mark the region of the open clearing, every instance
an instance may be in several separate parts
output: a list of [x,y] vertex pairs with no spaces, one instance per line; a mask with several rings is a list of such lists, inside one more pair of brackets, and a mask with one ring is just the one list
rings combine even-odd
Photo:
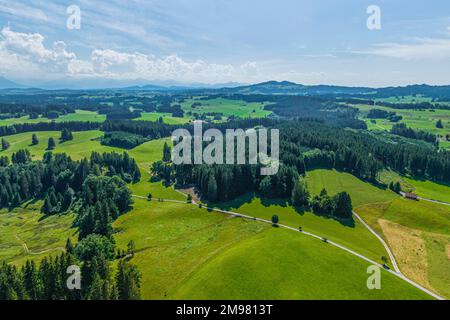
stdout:
[[[258,118],[265,117],[271,114],[271,111],[264,110],[266,103],[249,103],[244,101],[238,100],[234,100],[222,98],[218,98],[214,99],[205,100],[197,99],[188,99],[181,104],[182,108],[185,112],[189,112],[201,114],[208,113],[222,113],[226,117],[231,116],[235,116],[243,118]],[[195,107],[191,106],[195,103],[200,103],[201,105]]]
[[59,254],[65,246],[67,238],[76,239],[76,230],[71,228],[74,218],[73,214],[53,216],[46,218],[40,213],[40,209],[42,202],[29,203],[10,212],[6,209],[0,210],[0,261],[4,260],[15,264],[20,265],[28,259],[34,259],[39,260],[44,257],[54,253]]
[[[404,118],[399,122],[405,123],[409,127],[417,130],[421,130],[436,134],[443,136],[450,134],[450,110],[438,109],[430,111],[431,110],[397,109],[381,106],[359,105],[354,105],[366,116],[370,109],[376,109],[385,110],[391,112],[395,112]],[[376,119],[376,125],[371,123],[370,119],[365,119],[367,124],[368,124],[369,130],[390,130],[394,124],[386,119]],[[436,128],[436,121],[441,120],[444,126],[442,129]]]
[[10,156],[15,152],[21,149],[29,149],[34,161],[41,159],[47,150],[48,142],[49,137],[53,137],[56,143],[56,148],[51,152],[56,153],[66,153],[71,156],[73,160],[79,160],[86,157],[90,157],[91,153],[95,151],[100,153],[105,152],[113,152],[111,151],[123,152],[123,150],[119,148],[104,146],[100,144],[99,138],[103,136],[103,132],[95,130],[89,131],[73,132],[73,140],[60,143],[59,140],[61,132],[57,131],[45,131],[35,132],[39,141],[39,145],[31,146],[32,132],[23,133],[4,137],[11,145],[9,149],[5,151],[1,151],[0,155]]
[[307,174],[307,183],[312,196],[319,195],[322,189],[325,188],[328,192],[328,194],[333,195],[339,192],[346,191],[350,194],[354,208],[364,204],[388,201],[400,197],[389,190],[382,189],[371,184],[363,181],[350,174],[333,170],[318,169],[318,170],[309,171]]
[[4,119],[0,120],[0,126],[6,126],[15,124],[28,123],[50,122],[53,121],[57,122],[78,121],[103,122],[107,119],[105,115],[101,115],[96,112],[81,110],[76,110],[76,112],[72,114],[65,115],[53,120],[47,118],[41,117],[37,119],[30,119],[26,116],[20,118],[16,118]]
[[338,243],[381,263],[381,257],[388,255],[381,243],[358,221],[346,222],[341,222],[316,215],[310,212],[299,212],[285,201],[262,199],[255,197],[250,193],[233,201],[218,205],[217,206],[221,209],[240,213],[268,220],[275,214],[279,216],[280,222],[282,224],[296,228],[302,227],[303,231],[308,231]]

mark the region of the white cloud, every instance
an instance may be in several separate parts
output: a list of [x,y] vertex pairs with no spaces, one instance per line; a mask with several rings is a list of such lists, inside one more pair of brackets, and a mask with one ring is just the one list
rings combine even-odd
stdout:
[[15,57],[19,64],[18,67],[22,64],[34,64],[50,71],[62,72],[67,71],[67,66],[72,60],[76,59],[76,55],[72,52],[68,52],[66,49],[66,44],[60,40],[53,43],[52,48],[49,49],[45,47],[44,42],[45,38],[40,34],[36,33],[32,34],[22,33],[12,31],[9,27],[4,27],[0,33],[1,37],[0,43],[4,51]]
[[416,43],[408,44],[388,43],[375,45],[374,47],[366,51],[355,51],[353,53],[374,55],[386,57],[397,58],[407,60],[420,60],[424,59],[441,60],[450,58],[450,39],[430,39],[418,39],[414,42]]
[[36,77],[46,76],[55,78],[69,75],[75,77],[79,76],[102,77],[122,79],[173,80],[189,82],[202,82],[215,83],[233,81],[245,81],[257,76],[259,72],[257,62],[249,62],[239,65],[209,63],[202,60],[187,61],[175,54],[162,57],[136,52],[131,54],[109,49],[105,50],[94,49],[87,60],[78,59],[75,53],[68,50],[66,44],[61,41],[54,42],[50,48],[45,45],[45,37],[38,33],[22,33],[13,31],[8,27],[4,27],[0,34],[0,58],[3,62],[0,66],[0,73],[12,73],[16,70],[22,70],[23,76]]

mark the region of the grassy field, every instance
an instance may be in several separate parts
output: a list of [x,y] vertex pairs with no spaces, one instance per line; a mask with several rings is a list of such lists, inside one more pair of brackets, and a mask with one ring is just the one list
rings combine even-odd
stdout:
[[232,219],[225,215],[210,213],[206,210],[183,204],[165,202],[161,203],[155,201],[149,202],[144,200],[136,199],[133,211],[121,217],[113,225],[118,232],[115,236],[118,246],[125,248],[129,240],[134,240],[136,244],[136,255],[132,260],[139,268],[142,274],[142,293],[144,299],[165,299],[172,295],[178,286],[205,262],[228,247],[269,227],[263,224],[245,221],[241,219]]
[[[87,111],[83,110],[76,110],[75,114],[68,114],[53,120],[57,122],[74,121],[84,121],[99,122],[103,122],[107,119],[105,115],[100,115],[96,112]],[[47,118],[40,117],[37,119],[31,119],[30,120],[28,116],[24,116],[26,117],[6,119],[0,120],[0,126],[4,126],[23,123],[30,123],[49,122],[53,121]]]
[[425,180],[415,179],[408,177],[402,176],[392,171],[384,170],[380,174],[378,179],[383,183],[388,184],[391,182],[400,182],[402,190],[406,192],[413,192],[420,196],[424,198],[446,202],[450,202],[450,185],[442,184],[431,181]]
[[168,124],[172,124],[174,125],[179,124],[183,124],[188,123],[191,119],[187,117],[179,118],[170,116],[172,115],[168,113],[163,113],[153,112],[151,113],[147,112],[143,112],[141,117],[133,120],[138,120],[155,122],[156,121],[161,117],[162,117],[164,122]]
[[165,187],[162,182],[150,182],[150,173],[149,173],[151,164],[162,159],[162,152],[165,141],[171,145],[170,139],[164,139],[154,140],[143,144],[129,151],[130,156],[136,160],[141,172],[141,181],[130,186],[131,191],[135,194],[141,196],[147,196],[150,192],[154,198],[161,198],[179,200],[185,200],[186,198],[182,193],[177,192],[171,187]]
[[371,204],[359,207],[358,212],[375,230],[387,240],[397,258],[400,268],[408,277],[441,294],[450,297],[450,263],[450,207],[424,201],[414,201],[403,199],[397,199],[384,203]]
[[[250,103],[243,101],[237,100],[233,100],[222,98],[218,98],[216,99],[205,100],[193,99],[189,99],[182,103],[182,108],[185,112],[189,112],[201,114],[214,112],[221,113],[226,117],[233,115],[238,117],[245,118],[249,117],[256,118],[266,117],[268,115],[272,112],[264,110],[265,103]],[[201,105],[194,108],[191,106],[195,103],[201,103]]]
[[[443,136],[450,134],[450,110],[446,110],[440,109],[431,111],[427,110],[397,109],[379,106],[361,105],[354,106],[357,108],[366,116],[370,109],[379,109],[397,113],[404,118],[399,122],[404,122],[407,126],[417,130],[421,130],[436,134]],[[366,119],[369,130],[390,130],[394,124],[385,119],[376,119],[376,124],[371,123],[370,119]],[[437,120],[441,120],[444,126],[443,130],[435,127]]]
[[312,195],[312,196],[320,194],[321,190],[325,188],[331,196],[339,192],[346,191],[349,193],[352,199],[353,206],[356,208],[364,204],[389,201],[399,196],[389,190],[385,190],[363,181],[350,174],[343,172],[339,172],[335,170],[328,170],[320,169],[307,172],[307,179],[308,187]]
[[[335,220],[321,217],[309,212],[299,212],[283,200],[270,200],[257,198],[250,193],[233,201],[217,205],[222,209],[247,214],[253,216],[270,220],[274,213],[278,215],[281,223],[297,228],[301,226],[305,231],[309,231],[337,242],[380,262],[382,256],[387,256],[385,249],[377,239],[361,224],[357,221],[349,222],[339,222]],[[307,184],[312,196],[319,194],[322,189],[326,188],[331,196],[342,191],[347,191],[351,196],[354,207],[358,210],[359,206],[371,203],[377,203],[389,201],[400,197],[391,191],[380,189],[349,174],[332,170],[319,169],[307,172]]]
[[123,152],[122,149],[101,145],[99,139],[103,134],[101,131],[93,130],[91,131],[73,132],[74,139],[63,143],[59,143],[59,139],[61,134],[59,131],[50,131],[36,132],[39,141],[39,145],[32,146],[31,143],[32,132],[18,134],[4,137],[11,145],[9,149],[5,151],[1,151],[0,155],[4,155],[9,156],[13,153],[21,149],[28,149],[33,156],[33,160],[37,160],[42,158],[43,154],[47,151],[48,139],[52,136],[56,143],[56,147],[53,151],[53,153],[66,153],[71,156],[75,161],[89,156],[94,151],[101,152],[110,152],[114,151]]
[[430,181],[413,179],[409,178],[403,178],[406,182],[413,186],[413,191],[423,198],[425,198],[442,201],[450,203],[450,186],[448,185],[441,184]]
[[257,198],[249,194],[233,201],[223,204],[217,206],[222,209],[240,213],[268,220],[275,214],[279,216],[280,222],[282,224],[297,228],[301,226],[303,230],[325,237],[340,244],[350,248],[375,260],[381,262],[381,256],[387,256],[387,253],[379,241],[358,221],[342,223],[335,220],[319,216],[309,212],[300,212],[282,200],[277,201]]
[[450,150],[450,141],[440,141],[439,146],[441,147],[439,148]]
[[59,216],[54,216],[46,218],[39,212],[43,202],[29,203],[11,211],[4,209],[0,211],[0,261],[5,261],[20,265],[28,259],[38,261],[45,256],[51,254],[58,254],[65,246],[67,238],[76,239],[76,230],[71,228],[74,218],[74,214]]
[[271,228],[222,252],[216,257],[210,260],[176,291],[172,298],[179,299],[226,299],[230,297],[234,299],[389,299],[429,299],[426,295],[402,281],[382,270],[382,285],[381,290],[368,290],[366,283],[367,279],[367,263],[322,242],[286,230]]

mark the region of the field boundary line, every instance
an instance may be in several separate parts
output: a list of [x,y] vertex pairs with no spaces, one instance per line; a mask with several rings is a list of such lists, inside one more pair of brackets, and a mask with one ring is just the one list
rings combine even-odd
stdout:
[[360,215],[353,211],[353,215],[374,235],[382,244],[386,250],[389,256],[391,261],[394,268],[397,273],[402,274],[398,266],[394,255],[387,244],[382,237],[365,222]]

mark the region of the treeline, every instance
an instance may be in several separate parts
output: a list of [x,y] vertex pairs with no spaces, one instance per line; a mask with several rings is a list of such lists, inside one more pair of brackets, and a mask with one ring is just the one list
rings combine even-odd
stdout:
[[64,129],[71,131],[84,131],[95,130],[100,129],[101,123],[94,122],[76,121],[72,121],[68,122],[51,122],[29,123],[24,123],[16,124],[8,126],[0,126],[0,136],[5,136],[28,132],[49,131],[61,131]]
[[400,123],[394,125],[391,130],[391,133],[412,139],[421,140],[434,144],[437,142],[437,138],[434,134],[423,131],[417,131],[407,127],[405,123]]
[[403,117],[398,115],[394,112],[390,112],[385,110],[377,109],[371,109],[368,114],[367,117],[367,118],[372,119],[386,119],[392,122],[397,122],[401,120],[402,120]]
[[143,136],[126,132],[120,131],[116,131],[114,132],[106,132],[101,140],[101,144],[104,145],[117,147],[127,149],[131,149],[140,145],[147,141]]
[[71,113],[75,113],[75,108],[70,106],[64,105],[57,105],[53,104],[45,105],[18,104],[9,103],[0,103],[0,116],[2,119],[13,118],[19,118],[25,116],[29,116],[30,119],[36,119],[40,116],[45,117],[49,119],[55,119],[60,116],[65,115]]
[[101,126],[101,130],[108,132],[125,132],[135,134],[152,140],[170,136],[172,133],[178,126],[169,125],[159,121],[155,122],[141,121],[121,120],[123,121],[105,121]]
[[[413,103],[395,102],[377,101],[365,98],[342,98],[340,97],[335,99],[338,102],[342,102],[350,104],[364,104],[374,106],[386,107],[394,109],[404,109],[423,110],[446,109],[450,109],[450,105],[440,103],[432,102],[411,102]],[[441,102],[448,101],[449,98],[438,99]],[[437,101],[434,98],[433,101]]]

